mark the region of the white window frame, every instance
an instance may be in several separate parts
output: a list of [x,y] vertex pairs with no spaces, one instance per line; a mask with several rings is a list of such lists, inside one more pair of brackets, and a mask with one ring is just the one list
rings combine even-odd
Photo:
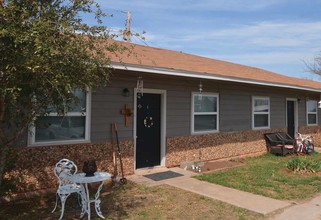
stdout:
[[[271,103],[270,102],[270,97],[260,96],[252,96],[252,128],[253,130],[270,129],[270,119],[271,121],[270,107]],[[268,112],[254,112],[254,106],[255,100],[259,100],[258,99],[264,100],[268,100]],[[268,115],[268,126],[259,127],[255,127],[255,115]]]
[[[91,91],[87,91],[86,96],[86,112],[69,112],[64,116],[86,116],[85,123],[85,138],[81,139],[71,140],[54,141],[50,141],[36,142],[35,139],[35,126],[31,125],[29,126],[28,145],[29,146],[39,146],[58,145],[71,144],[86,143],[90,143],[91,123]],[[50,113],[49,112],[48,117],[53,116],[60,116],[56,113]]]
[[[211,133],[215,133],[219,132],[219,94],[217,93],[202,93],[203,98],[205,96],[216,97],[217,101],[217,111],[215,112],[194,112],[194,98],[198,96],[201,93],[197,92],[192,92],[191,103],[191,133],[194,134],[202,134]],[[197,115],[217,115],[216,126],[217,129],[213,130],[199,131],[195,131],[194,126],[194,116]]]
[[[307,100],[306,103],[306,116],[307,126],[314,126],[318,125],[318,101],[316,100]],[[316,105],[316,112],[308,112],[308,102],[310,101],[314,101]],[[316,115],[316,123],[310,124],[309,125],[308,116],[310,114]]]

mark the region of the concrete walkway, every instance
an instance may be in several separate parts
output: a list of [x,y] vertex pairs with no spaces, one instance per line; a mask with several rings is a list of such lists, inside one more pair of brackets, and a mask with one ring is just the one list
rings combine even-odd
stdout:
[[281,213],[277,214],[270,218],[270,220],[320,220],[321,218],[321,196],[319,196],[309,201],[302,203],[303,204],[294,205],[282,211]]
[[183,179],[177,180],[168,181],[167,184],[173,186],[189,191],[221,201],[227,203],[231,204],[235,206],[249,210],[266,215],[279,209],[287,207],[291,205],[290,203],[269,198],[249,193],[218,185],[194,179],[189,178],[187,181]]
[[[210,183],[202,181],[197,180],[190,177],[197,174],[196,173],[179,168],[158,168],[156,169],[152,169],[140,170],[135,173],[136,174],[127,178],[131,181],[149,186],[154,186],[164,184],[166,184],[211,198],[217,200],[234,205],[235,206],[249,210],[266,215],[277,211],[283,209],[290,207],[292,204],[288,202],[265,197],[241,191]],[[179,173],[184,174],[184,176],[169,179],[160,181],[154,181],[147,178],[142,175],[166,171],[169,170]],[[283,219],[288,219],[286,218],[280,218]],[[321,206],[320,209],[321,212]]]

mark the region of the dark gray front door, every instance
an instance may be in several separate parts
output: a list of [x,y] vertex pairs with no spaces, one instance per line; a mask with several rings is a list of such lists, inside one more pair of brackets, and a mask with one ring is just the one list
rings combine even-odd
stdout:
[[287,132],[293,139],[295,135],[295,112],[294,107],[295,105],[294,101],[287,101]]
[[160,165],[160,140],[161,134],[160,135],[161,124],[160,110],[161,102],[161,94],[148,94],[144,93],[143,96],[137,94],[137,110],[136,137],[136,168],[150,167]]

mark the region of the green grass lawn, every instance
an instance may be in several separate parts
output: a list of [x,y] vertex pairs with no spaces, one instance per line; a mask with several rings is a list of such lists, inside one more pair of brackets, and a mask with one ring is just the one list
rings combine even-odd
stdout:
[[[272,155],[267,153],[261,156],[252,158],[246,158],[244,166],[233,168],[223,171],[197,176],[195,178],[217,184],[265,196],[277,199],[286,200],[294,200],[310,198],[317,193],[321,191],[321,173],[302,173],[294,172],[286,167],[286,163],[293,157],[298,157],[296,155],[284,157]],[[314,154],[306,156],[316,161],[321,161],[321,153],[314,153]],[[301,155],[300,157],[306,157]]]

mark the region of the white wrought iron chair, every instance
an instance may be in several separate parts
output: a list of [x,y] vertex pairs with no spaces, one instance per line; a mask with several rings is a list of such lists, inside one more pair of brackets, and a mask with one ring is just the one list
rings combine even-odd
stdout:
[[56,203],[52,213],[56,210],[59,196],[61,203],[61,214],[59,220],[63,218],[66,199],[73,193],[77,193],[80,196],[81,200],[81,204],[82,208],[81,217],[84,215],[85,211],[85,206],[84,202],[85,194],[84,188],[83,186],[70,181],[68,178],[69,177],[76,173],[77,173],[77,167],[74,162],[67,159],[61,159],[56,165],[54,169],[54,173],[58,179],[59,183],[59,185],[56,194]]

